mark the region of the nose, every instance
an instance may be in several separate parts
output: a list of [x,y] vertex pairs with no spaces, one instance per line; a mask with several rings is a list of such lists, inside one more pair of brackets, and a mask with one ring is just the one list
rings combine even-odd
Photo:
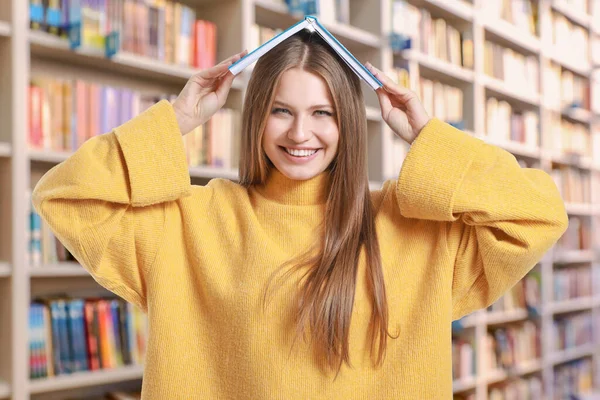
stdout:
[[309,130],[309,124],[305,123],[304,119],[300,116],[295,117],[292,125],[288,132],[288,138],[296,143],[302,143],[308,141],[311,137]]

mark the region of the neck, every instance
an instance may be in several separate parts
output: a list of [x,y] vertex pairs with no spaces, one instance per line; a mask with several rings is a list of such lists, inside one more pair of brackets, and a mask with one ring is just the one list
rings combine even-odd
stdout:
[[256,187],[263,196],[279,203],[291,205],[312,205],[325,203],[329,194],[330,176],[330,171],[325,171],[314,177],[306,180],[294,180],[289,178],[275,168],[272,168],[265,184]]

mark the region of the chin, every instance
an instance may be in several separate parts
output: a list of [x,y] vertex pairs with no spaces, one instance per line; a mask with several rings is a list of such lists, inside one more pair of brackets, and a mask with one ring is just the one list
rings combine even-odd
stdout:
[[308,166],[302,167],[296,166],[292,167],[286,166],[281,167],[276,166],[277,169],[284,175],[290,179],[297,180],[308,180],[318,175],[323,171],[320,169],[315,169]]

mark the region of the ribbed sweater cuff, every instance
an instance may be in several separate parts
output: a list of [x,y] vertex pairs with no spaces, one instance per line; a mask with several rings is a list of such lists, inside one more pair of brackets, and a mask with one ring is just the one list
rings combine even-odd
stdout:
[[472,161],[480,149],[482,142],[436,118],[432,118],[423,128],[412,144],[400,172],[397,188],[397,197],[401,213],[404,217],[446,221],[451,221],[456,219],[453,215],[453,198],[467,172]]
[[191,193],[191,189],[188,165],[182,138],[172,105],[167,100],[163,100],[114,130],[121,148],[127,166],[130,186],[130,201],[133,206],[145,206],[175,200]]

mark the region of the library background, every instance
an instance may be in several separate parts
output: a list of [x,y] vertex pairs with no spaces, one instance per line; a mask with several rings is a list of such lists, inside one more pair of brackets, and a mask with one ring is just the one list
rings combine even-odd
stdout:
[[[369,61],[399,82],[417,92],[429,113],[514,154],[522,166],[540,168],[552,174],[566,202],[570,222],[568,231],[521,282],[489,309],[477,312],[453,323],[453,372],[455,399],[600,399],[600,127],[600,76],[594,70],[600,63],[600,0],[319,0],[319,19],[361,61]],[[177,95],[191,74],[244,49],[252,49],[301,18],[302,1],[261,0],[1,0],[0,9],[0,399],[137,399],[141,385],[147,329],[144,314],[101,288],[71,257],[30,207],[30,191],[48,169],[64,160],[88,138],[111,130],[159,100]],[[224,109],[184,139],[192,182],[200,185],[215,177],[237,180],[239,117],[250,68],[236,80]],[[383,123],[374,92],[364,85],[368,121],[369,171],[372,189],[397,175],[408,148]]]

